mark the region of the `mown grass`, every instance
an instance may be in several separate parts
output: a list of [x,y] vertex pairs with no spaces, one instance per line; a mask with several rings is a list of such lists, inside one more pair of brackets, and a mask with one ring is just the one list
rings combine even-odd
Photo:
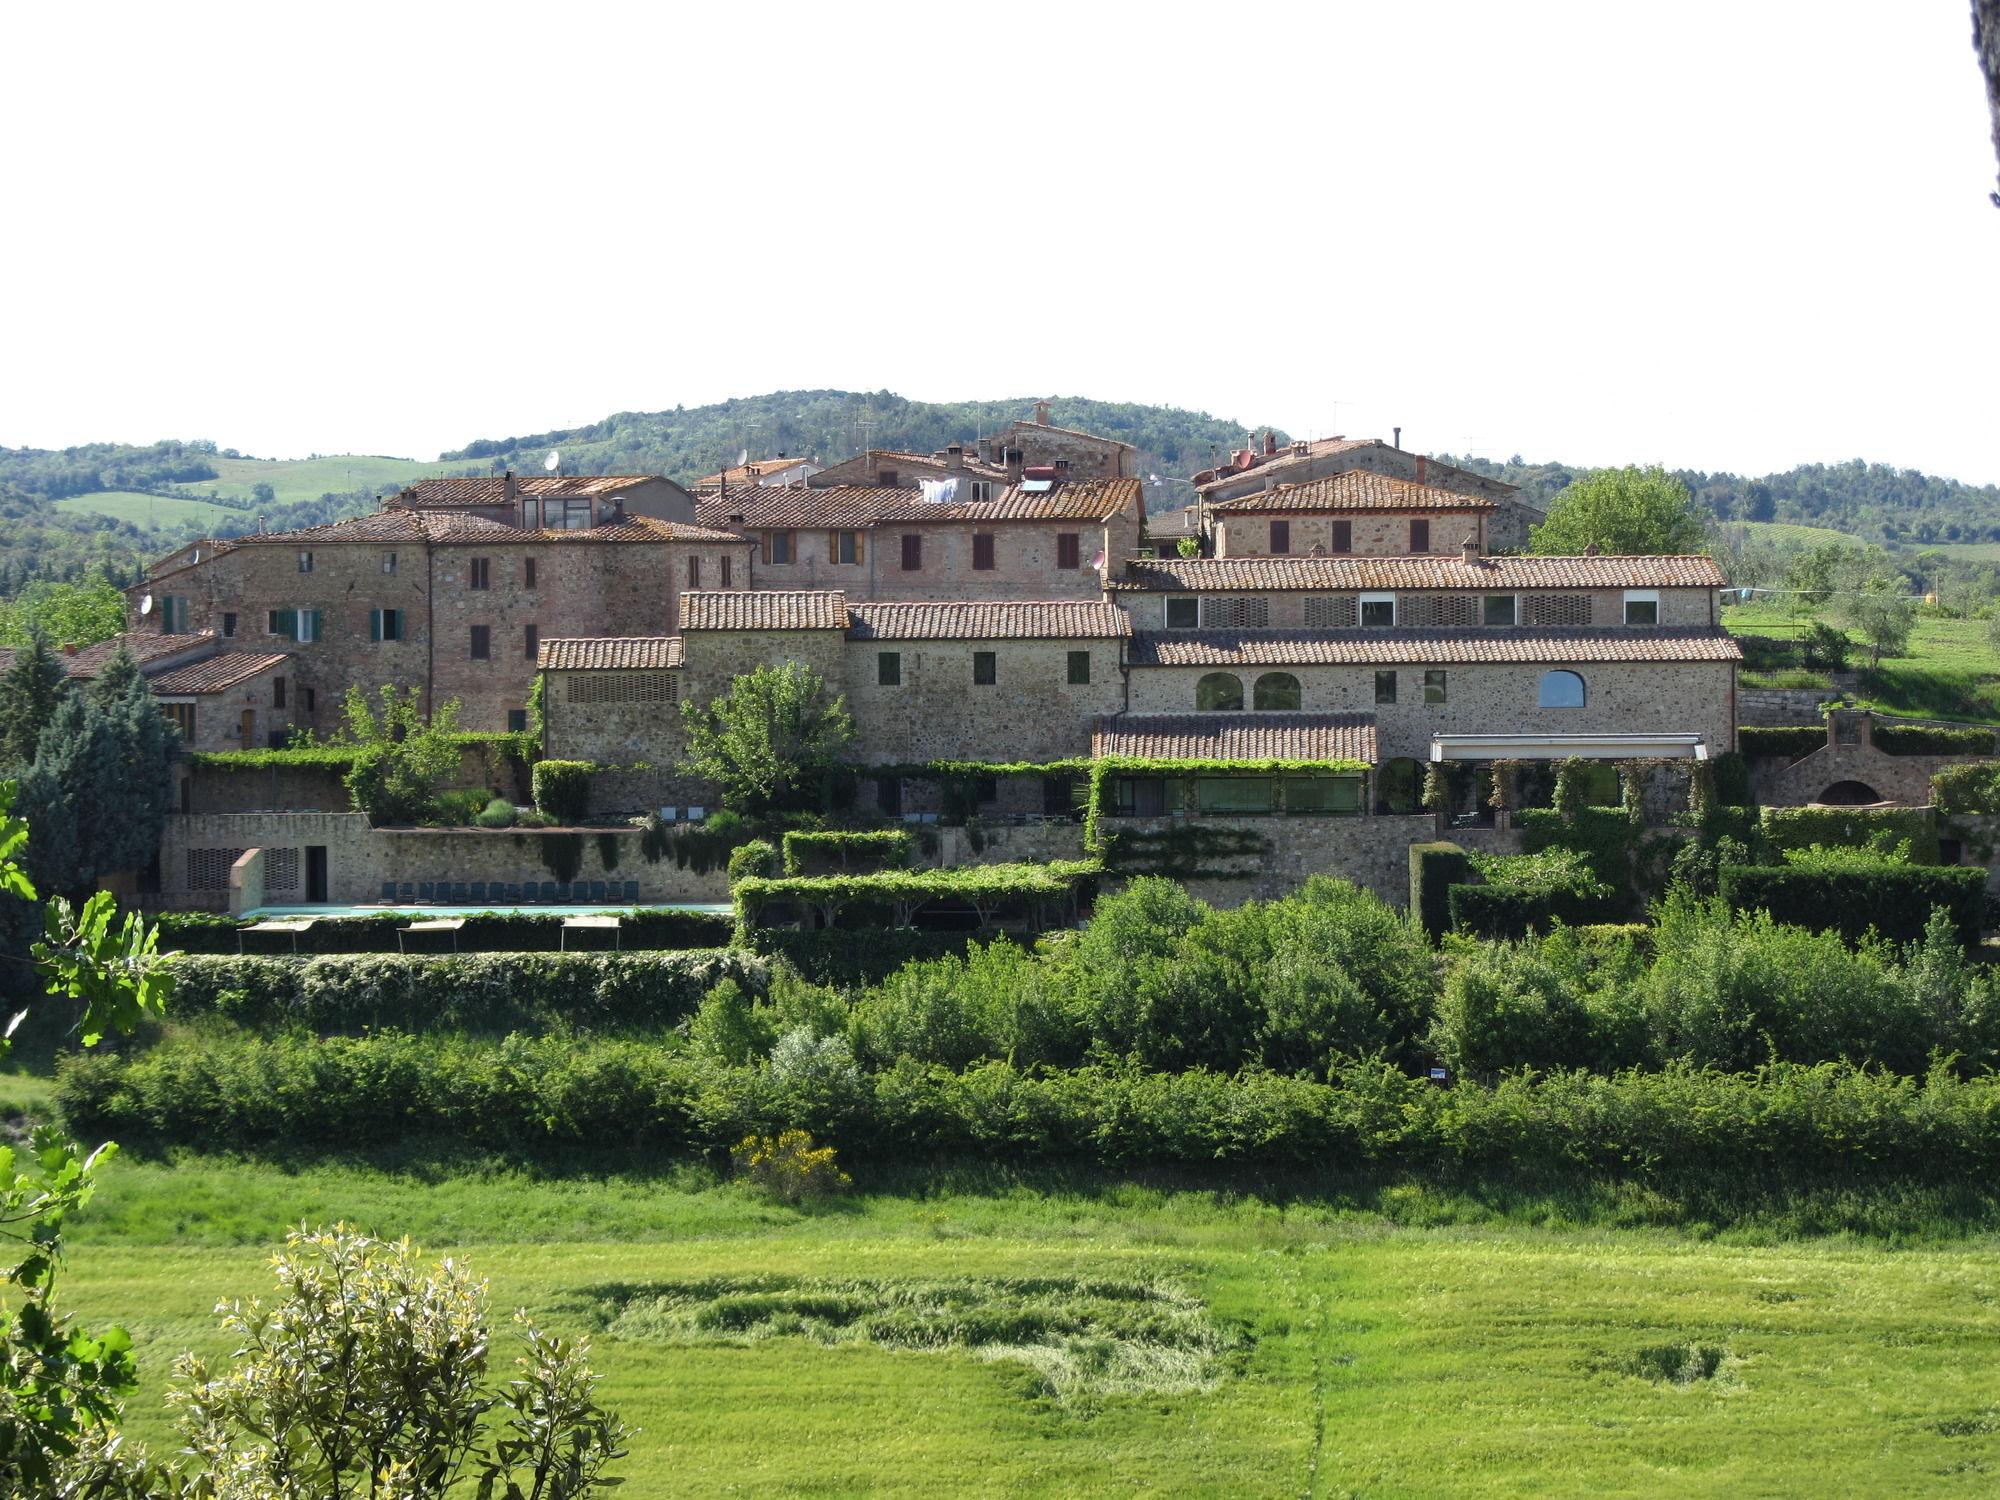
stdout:
[[98,491],[69,496],[55,502],[56,510],[102,515],[141,527],[171,528],[185,524],[210,525],[244,521],[243,512],[191,498],[126,491]]
[[[553,1327],[595,1333],[608,1399],[644,1429],[626,1466],[626,1495],[1540,1495],[1985,1493],[2000,1465],[1990,1372],[2000,1351],[2000,1218],[1985,1190],[1905,1190],[1837,1184],[1723,1201],[1611,1186],[1119,1177],[1093,1172],[1018,1174],[988,1162],[865,1174],[855,1196],[801,1211],[770,1204],[696,1166],[608,1174],[577,1162],[530,1165],[412,1155],[402,1164],[255,1165],[205,1159],[118,1161],[77,1231],[67,1289],[87,1320],[124,1319],[139,1338],[144,1385],[127,1426],[156,1447],[171,1440],[158,1400],[174,1352],[227,1353],[209,1312],[216,1297],[269,1290],[268,1250],[287,1223],[347,1217],[463,1256],[492,1281],[496,1309],[524,1307]],[[838,1290],[832,1323],[957,1300],[968,1317],[1033,1308],[1026,1327],[1106,1321],[1105,1288],[1154,1288],[1213,1366],[1185,1389],[1059,1387],[1033,1358],[993,1348],[914,1347],[769,1321],[728,1341],[687,1335],[698,1309],[758,1288]],[[1816,1218],[1833,1234],[1788,1239]]]
[[484,464],[463,462],[447,465],[431,461],[364,455],[339,455],[308,459],[280,460],[215,458],[212,463],[219,477],[212,481],[194,481],[173,487],[192,498],[211,494],[247,500],[258,482],[271,484],[278,507],[317,499],[329,492],[344,493],[386,485],[401,486],[426,476],[442,473],[486,472]]
[[[1987,635],[1988,621],[1953,619],[1920,610],[1905,656],[1885,659],[1877,668],[1867,669],[1867,648],[1856,642],[1849,661],[1862,671],[1856,702],[1888,714],[2000,723],[2000,654],[1996,654]],[[1791,613],[1785,606],[1760,603],[1723,608],[1722,624],[1733,633],[1791,638],[1804,634],[1813,617]]]

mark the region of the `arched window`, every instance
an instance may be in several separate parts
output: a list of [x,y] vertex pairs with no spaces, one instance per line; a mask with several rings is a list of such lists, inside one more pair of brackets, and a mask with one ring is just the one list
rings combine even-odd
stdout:
[[1231,673],[1217,672],[1207,674],[1199,679],[1196,686],[1196,706],[1199,711],[1241,711],[1244,706],[1243,686],[1240,678]]
[[1302,703],[1302,688],[1296,675],[1284,672],[1270,672],[1257,677],[1253,690],[1253,705],[1256,711],[1300,710]]
[[1585,686],[1583,678],[1575,672],[1564,670],[1550,670],[1541,677],[1539,687],[1539,706],[1543,708],[1581,708],[1585,706]]

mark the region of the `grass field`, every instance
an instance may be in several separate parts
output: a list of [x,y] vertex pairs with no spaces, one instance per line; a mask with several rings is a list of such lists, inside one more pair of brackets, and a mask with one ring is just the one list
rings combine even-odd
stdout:
[[246,518],[243,512],[197,500],[127,491],[98,491],[67,497],[55,502],[56,510],[105,515],[143,528],[152,527],[170,528],[184,524],[209,525],[244,522]]
[[[1989,1494],[2000,1467],[2000,1410],[1989,1375],[2000,1352],[2000,1265],[1991,1233],[1893,1249],[1878,1241],[1714,1236],[1694,1229],[1575,1228],[1549,1207],[1396,1187],[1362,1196],[1266,1198],[1093,1179],[907,1181],[808,1213],[773,1207],[695,1169],[629,1180],[184,1162],[119,1162],[77,1231],[68,1296],[88,1320],[124,1319],[140,1341],[144,1388],[127,1413],[129,1430],[159,1447],[170,1439],[158,1402],[172,1354],[186,1347],[226,1354],[210,1312],[215,1298],[269,1290],[268,1249],[288,1222],[348,1216],[459,1253],[492,1281],[496,1309],[522,1306],[553,1327],[596,1332],[607,1398],[644,1431],[624,1467],[626,1495],[1551,1495]],[[795,1277],[888,1297],[904,1286],[1020,1287],[1060,1303],[1075,1281],[1140,1286],[1195,1312],[1215,1356],[1203,1379],[1149,1390],[1053,1389],[1017,1358],[747,1332],[728,1341],[618,1310]]]
[[[1879,668],[1864,672],[1857,702],[1885,713],[2000,723],[2000,660],[1988,638],[1987,620],[1948,619],[1920,612],[1905,657],[1885,659]],[[1792,638],[1804,634],[1812,617],[1794,614],[1781,604],[1726,605],[1722,613],[1722,624],[1733,633]],[[1867,649],[1857,643],[1850,655],[1850,664],[1866,667]]]
[[174,486],[189,497],[212,495],[248,499],[255,484],[270,483],[278,506],[319,499],[325,493],[370,489],[383,485],[401,486],[421,477],[442,473],[487,472],[484,463],[442,465],[437,462],[361,455],[343,455],[301,460],[213,459],[219,478]]
[[1752,539],[1790,546],[1806,547],[1833,541],[1848,546],[1866,545],[1861,537],[1835,529],[1790,523],[1762,522],[1729,522],[1730,528],[1740,528]]
[[1949,557],[1963,561],[1980,562],[2000,561],[2000,542],[1990,542],[1941,544],[1916,548],[1920,551],[1938,551]]

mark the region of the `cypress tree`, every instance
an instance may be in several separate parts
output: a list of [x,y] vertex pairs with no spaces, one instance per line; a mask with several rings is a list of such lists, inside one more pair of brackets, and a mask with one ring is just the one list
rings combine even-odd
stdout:
[[17,772],[33,762],[44,730],[56,712],[57,706],[71,691],[63,664],[50,649],[40,629],[32,631],[28,645],[16,652],[13,662],[0,675],[0,772]]

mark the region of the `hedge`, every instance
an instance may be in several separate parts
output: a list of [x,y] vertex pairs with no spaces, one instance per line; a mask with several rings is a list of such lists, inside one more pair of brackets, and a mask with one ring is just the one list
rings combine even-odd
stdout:
[[562,824],[579,824],[588,816],[591,774],[595,768],[592,762],[568,760],[541,760],[534,763],[532,774],[532,796],[536,808]]
[[1448,841],[1411,844],[1408,851],[1409,873],[1409,909],[1432,942],[1437,940],[1453,925],[1448,901],[1448,891],[1451,886],[1467,882],[1471,876],[1470,858],[1460,846]]
[[[658,908],[622,911],[618,944],[628,950],[674,950],[715,948],[728,945],[734,922],[727,914]],[[457,935],[456,952],[475,953],[555,951],[564,945],[561,914],[552,912],[488,913],[467,914]],[[297,935],[297,954],[399,953],[399,930],[413,920],[408,913],[391,912],[319,919],[310,930]],[[160,948],[198,954],[238,954],[241,919],[209,913],[169,912],[155,918],[160,931]],[[290,934],[255,934],[242,940],[245,952],[290,958],[294,951]],[[405,939],[406,946],[427,953],[452,950],[451,934],[414,934]]]
[[1939,853],[1938,838],[1930,812],[1923,808],[1851,808],[1817,806],[1789,808],[1765,808],[1761,815],[1761,828],[1768,845],[1775,850],[1798,849],[1818,845],[1862,848],[1883,835],[1893,842],[1909,841],[1913,860],[1920,864],[1935,864]]
[[837,1070],[795,1079],[768,1068],[727,1068],[691,1050],[601,1039],[510,1037],[499,1043],[393,1034],[363,1038],[196,1036],[135,1056],[88,1054],[63,1060],[56,1096],[69,1128],[86,1138],[159,1139],[206,1149],[335,1149],[440,1136],[486,1147],[530,1149],[567,1143],[717,1152],[750,1134],[805,1127],[852,1159],[930,1159],[954,1153],[1004,1161],[1081,1160],[1111,1165],[1265,1163],[1329,1172],[1368,1166],[1579,1171],[1641,1179],[1868,1171],[1936,1181],[1986,1176],[2000,1166],[2000,1078],[1902,1077],[1836,1064],[1774,1065],[1746,1075],[1679,1069],[1598,1075],[1573,1070],[1442,1089],[1378,1064],[1342,1064],[1327,1084],[1279,1074],[1148,1073],[1092,1068],[1029,1074],[997,1061],[961,1072],[904,1062],[873,1076]]
[[909,833],[900,829],[861,831],[788,831],[782,835],[783,870],[787,877],[906,868],[911,861],[912,843]]
[[[950,955],[961,955],[970,944],[991,941],[993,934],[976,930],[824,928],[820,929],[754,928],[744,935],[746,948],[762,957],[785,960],[812,982],[846,988],[877,984],[905,964]],[[1019,941],[1032,941],[1026,934]]]
[[740,934],[756,928],[763,913],[772,905],[791,905],[817,917],[821,926],[834,927],[841,915],[858,916],[862,924],[907,928],[922,908],[941,902],[970,907],[983,927],[1005,910],[1042,912],[1053,903],[1066,914],[1102,869],[1095,861],[1057,861],[1046,863],[1013,863],[926,870],[741,880],[732,889]]
[[494,1032],[559,1025],[586,1028],[657,1027],[679,1021],[722,979],[731,978],[761,992],[769,972],[763,961],[738,949],[664,954],[582,953],[419,956],[325,955],[302,961],[263,957],[184,956],[171,962],[174,987],[167,1014],[178,1019],[215,1013],[250,1027],[304,1026],[323,1033],[392,1028],[419,1030],[436,1027]]
[[1950,767],[1935,773],[1931,779],[1933,803],[1939,811],[1952,815],[1975,815],[2000,813],[2000,764],[1982,763]]
[[1992,730],[1974,727],[1948,727],[1892,724],[1877,720],[1873,732],[1873,742],[1876,748],[1890,755],[1991,755],[1995,753],[1995,736]]
[[1553,809],[1524,809],[1515,814],[1515,823],[1520,832],[1522,852],[1531,854],[1554,848],[1572,849],[1587,856],[1594,874],[1622,894],[1633,885],[1633,854],[1641,831],[1621,808],[1594,806],[1581,808],[1573,821],[1566,821]]
[[1782,757],[1788,760],[1798,759],[1828,744],[1827,730],[1822,726],[1746,726],[1738,727],[1738,749],[1742,755],[1753,757]]
[[1452,884],[1448,889],[1447,900],[1452,929],[1486,939],[1511,941],[1549,930],[1557,921],[1571,927],[1612,922],[1622,911],[1621,903],[1615,898],[1580,895],[1572,891],[1528,891],[1493,885]]
[[1886,865],[1874,870],[1811,871],[1786,867],[1724,866],[1719,875],[1720,894],[1734,910],[1766,910],[1777,922],[1820,931],[1835,931],[1853,942],[1871,930],[1898,943],[1920,940],[1933,908],[1945,909],[1965,946],[1977,946],[1982,926],[1986,872],[1982,866]]

